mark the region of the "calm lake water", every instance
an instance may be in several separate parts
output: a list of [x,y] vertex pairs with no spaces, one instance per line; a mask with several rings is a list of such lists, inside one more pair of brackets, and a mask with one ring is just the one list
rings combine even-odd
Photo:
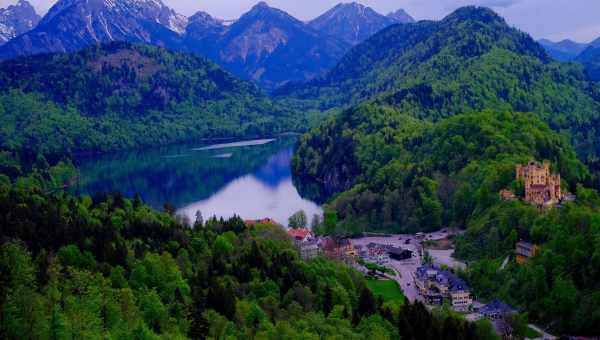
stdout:
[[187,215],[193,222],[197,211],[201,212],[205,219],[211,216],[223,217],[227,218],[236,214],[245,219],[256,219],[270,217],[283,224],[287,224],[287,217],[299,210],[304,210],[310,218],[313,214],[321,214],[322,210],[317,204],[300,196],[292,181],[290,165],[295,141],[295,137],[283,137],[276,139],[267,139],[208,145],[187,144],[80,158],[76,161],[81,173],[80,193],[92,195],[98,192],[121,192],[128,197],[132,197],[138,192],[146,203],[160,210],[167,202],[178,208],[178,214]]

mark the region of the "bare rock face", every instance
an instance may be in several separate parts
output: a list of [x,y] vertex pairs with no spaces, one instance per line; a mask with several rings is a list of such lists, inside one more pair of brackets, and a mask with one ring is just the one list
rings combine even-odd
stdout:
[[392,13],[388,16],[381,15],[371,8],[357,3],[340,3],[319,17],[309,22],[309,26],[316,30],[338,38],[351,45],[356,45],[367,39],[380,30],[397,23],[404,23],[413,22],[415,21],[402,10]]
[[50,10],[34,29],[22,35],[15,38],[0,48],[0,58],[5,59],[21,55],[28,55],[52,52],[68,52],[77,50],[92,44],[102,43],[114,41],[122,41],[146,43],[167,47],[175,46],[180,39],[180,33],[183,33],[187,24],[187,19],[166,6],[159,0],[59,0]]
[[390,18],[394,20],[398,23],[406,24],[407,23],[414,23],[415,19],[411,16],[403,9],[399,9],[398,11],[392,12],[387,15],[388,18]]
[[4,44],[15,37],[31,30],[38,24],[41,19],[29,2],[25,0],[20,0],[16,5],[12,5],[6,8],[0,10],[0,45]]
[[333,66],[349,49],[350,45],[340,40],[317,31],[283,11],[270,7],[262,1],[230,25],[226,25],[222,22],[200,12],[192,17],[186,33],[185,44],[191,51],[205,55],[231,72],[245,79],[252,80],[269,90],[291,81],[304,81],[320,75]]

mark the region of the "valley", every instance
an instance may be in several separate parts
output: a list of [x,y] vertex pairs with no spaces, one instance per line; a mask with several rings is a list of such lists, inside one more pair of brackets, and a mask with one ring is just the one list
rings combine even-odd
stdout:
[[[424,7],[397,8],[378,2],[290,6],[259,2],[248,6],[220,4],[237,17],[226,21],[204,11],[208,6],[195,5],[183,15],[161,0],[57,0],[42,14],[39,3],[21,0],[0,11],[0,338],[13,339],[463,339],[596,338],[600,336],[600,100],[598,40],[580,44],[579,36],[555,42],[536,30],[549,29],[544,16],[528,18],[538,23],[535,32],[524,31],[515,19],[519,2],[483,7],[433,1]],[[557,23],[552,39],[576,32],[564,27],[581,26],[568,20]],[[539,5],[538,11],[550,13],[554,7]]]

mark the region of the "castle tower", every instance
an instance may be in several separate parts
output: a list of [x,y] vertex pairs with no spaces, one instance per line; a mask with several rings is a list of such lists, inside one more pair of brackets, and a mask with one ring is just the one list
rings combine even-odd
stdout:
[[526,166],[518,165],[517,164],[516,171],[517,180],[521,180],[524,182],[525,192],[525,200],[529,202],[540,206],[548,204],[556,204],[562,199],[561,186],[561,179],[559,174],[553,175],[551,172],[551,164],[549,161],[545,161],[541,164],[532,160]]

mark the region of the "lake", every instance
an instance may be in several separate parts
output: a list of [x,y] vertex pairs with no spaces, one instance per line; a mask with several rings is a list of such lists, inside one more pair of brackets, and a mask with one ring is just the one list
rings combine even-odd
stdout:
[[290,164],[296,139],[293,135],[274,139],[266,139],[206,145],[194,144],[186,144],[77,158],[76,163],[81,172],[79,193],[92,195],[98,192],[121,192],[127,197],[134,197],[137,192],[147,204],[160,210],[167,202],[176,207],[178,214],[188,216],[191,221],[195,220],[196,211],[200,211],[205,219],[214,216],[227,218],[236,214],[245,219],[257,219],[269,217],[286,226],[288,217],[298,210],[304,210],[309,218],[315,214],[323,214],[318,204],[301,197],[292,181]]

